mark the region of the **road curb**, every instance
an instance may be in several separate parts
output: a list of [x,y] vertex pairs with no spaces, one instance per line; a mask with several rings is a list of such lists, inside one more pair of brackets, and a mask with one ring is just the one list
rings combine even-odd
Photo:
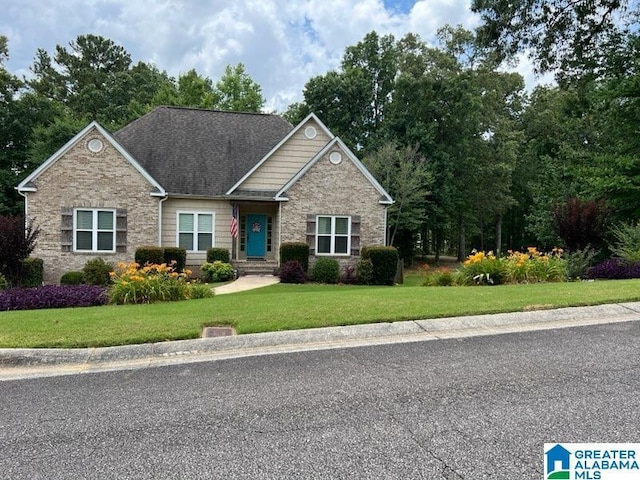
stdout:
[[198,339],[112,347],[71,349],[0,349],[0,370],[29,367],[83,366],[118,364],[129,362],[177,362],[181,359],[202,357],[208,355],[224,356],[225,352],[234,357],[283,351],[309,350],[316,348],[337,348],[342,346],[422,341],[546,329],[640,320],[640,302],[580,307],[572,307],[557,309],[470,316],[321,328]]

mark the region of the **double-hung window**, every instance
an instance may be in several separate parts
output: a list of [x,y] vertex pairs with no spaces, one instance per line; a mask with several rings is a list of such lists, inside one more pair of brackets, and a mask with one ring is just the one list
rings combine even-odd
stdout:
[[115,210],[100,209],[74,209],[74,233],[73,240],[74,251],[83,252],[115,252],[116,224],[116,214]]
[[351,219],[347,216],[317,216],[316,253],[320,255],[350,255],[350,235]]
[[178,221],[177,242],[178,246],[189,251],[204,251],[213,246],[214,228],[214,213],[178,212]]

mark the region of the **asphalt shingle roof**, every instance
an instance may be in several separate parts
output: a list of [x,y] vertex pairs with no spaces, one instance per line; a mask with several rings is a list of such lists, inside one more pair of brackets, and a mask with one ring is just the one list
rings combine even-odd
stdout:
[[213,196],[223,195],[255,165],[294,128],[287,121],[277,115],[206,110],[180,107],[159,107],[148,114],[134,121],[114,134],[115,138],[152,177],[170,194]]

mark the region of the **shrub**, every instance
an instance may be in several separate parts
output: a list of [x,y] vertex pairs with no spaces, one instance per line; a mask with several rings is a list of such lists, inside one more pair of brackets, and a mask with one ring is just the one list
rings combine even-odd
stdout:
[[114,269],[112,265],[101,258],[96,258],[86,262],[83,268],[82,272],[84,276],[83,282],[90,285],[101,285],[105,286],[109,284],[111,280],[111,273]]
[[233,267],[231,264],[216,260],[211,263],[205,262],[201,267],[202,272],[204,277],[207,282],[222,282],[230,280],[234,278],[235,272]]
[[344,270],[344,272],[339,279],[340,283],[348,285],[354,285],[358,283],[358,279],[356,275],[355,267],[352,265],[347,265]]
[[0,311],[9,310],[24,310],[54,308],[81,307],[102,305],[106,303],[107,299],[106,291],[104,287],[92,285],[46,285],[41,287],[29,288],[13,288],[0,293]]
[[148,264],[155,265],[159,265],[164,263],[164,250],[162,247],[152,246],[145,246],[137,249],[134,256],[136,264],[143,266]]
[[373,265],[370,259],[361,258],[356,262],[355,273],[356,277],[359,284],[366,285],[370,285],[373,281]]
[[306,278],[304,269],[300,263],[296,260],[290,260],[283,264],[280,273],[280,279],[281,283],[291,283],[300,284],[305,283]]
[[640,275],[640,265],[636,264],[632,265],[620,259],[609,259],[600,263],[589,269],[588,273],[588,277],[594,279],[619,279],[638,278]]
[[592,267],[597,251],[588,247],[584,249],[574,251],[564,255],[566,262],[566,278],[569,280],[575,280],[585,278],[587,277],[589,269]]
[[621,224],[611,229],[611,231],[616,240],[614,244],[610,245],[610,249],[614,254],[628,263],[633,264],[640,262],[640,223],[634,224]]
[[[303,242],[286,242],[281,244],[279,252],[280,252],[280,264],[283,265],[290,261],[297,261],[300,265],[305,273],[308,271],[310,250],[308,245]],[[299,283],[298,281],[293,283]]]
[[314,282],[332,284],[337,283],[340,276],[340,269],[338,261],[331,258],[321,257],[317,258],[312,268],[312,278]]
[[10,216],[0,215],[0,273],[4,275],[9,284],[14,285],[23,285],[24,264],[21,262],[28,257],[33,251],[36,244],[36,240],[40,233],[40,228],[35,226],[30,220],[25,227],[24,216]]
[[190,298],[191,292],[191,285],[188,280],[191,273],[188,269],[181,273],[175,272],[173,267],[162,264],[148,264],[141,268],[137,263],[119,263],[112,275],[112,284],[109,289],[109,302],[119,304],[129,304],[152,303],[166,301],[176,301]]
[[8,288],[9,285],[5,277],[1,272],[0,275],[0,291],[2,291]]
[[451,286],[456,284],[455,274],[448,268],[444,267],[442,268],[436,269],[427,273],[427,276],[423,285],[426,286]]
[[371,260],[373,270],[372,279],[372,283],[376,285],[393,285],[397,271],[399,258],[397,249],[389,246],[367,246],[362,249],[362,258]]
[[461,281],[464,284],[489,285],[497,285],[502,284],[505,274],[505,265],[491,252],[486,253],[483,251],[478,252],[474,250],[464,262],[462,268],[460,269]]
[[228,249],[212,247],[207,250],[207,263],[214,263],[215,261],[219,261],[225,263],[230,263],[230,254]]
[[186,249],[178,247],[165,247],[163,261],[168,265],[173,265],[175,271],[179,273],[183,272],[186,266],[186,260],[187,254]]
[[194,283],[190,285],[189,294],[189,299],[194,299],[209,298],[214,296],[214,292],[213,292],[212,288],[207,285],[202,284],[198,283]]
[[29,257],[20,261],[21,265],[20,286],[25,287],[35,287],[43,285],[43,277],[44,273],[43,268],[43,260],[39,258]]
[[587,201],[574,197],[566,200],[564,204],[559,203],[555,205],[553,215],[555,231],[564,242],[564,246],[571,250],[576,250],[585,248],[589,245],[596,247],[600,246],[603,242],[603,236],[606,231],[607,217],[607,210],[603,202],[591,200]]
[[60,280],[60,285],[79,285],[84,283],[84,275],[82,271],[70,271],[63,274]]

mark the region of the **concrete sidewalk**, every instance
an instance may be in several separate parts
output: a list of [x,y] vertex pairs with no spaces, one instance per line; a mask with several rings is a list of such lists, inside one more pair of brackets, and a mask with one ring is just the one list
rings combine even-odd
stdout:
[[0,380],[143,368],[155,366],[208,361],[290,352],[436,340],[572,327],[621,322],[640,321],[640,302],[585,307],[575,307],[544,311],[537,311],[398,322],[265,333],[103,348],[63,349],[0,349]]
[[214,288],[214,293],[218,295],[234,293],[263,287],[279,283],[280,281],[279,277],[271,275],[249,275],[245,276],[242,276],[231,283]]

